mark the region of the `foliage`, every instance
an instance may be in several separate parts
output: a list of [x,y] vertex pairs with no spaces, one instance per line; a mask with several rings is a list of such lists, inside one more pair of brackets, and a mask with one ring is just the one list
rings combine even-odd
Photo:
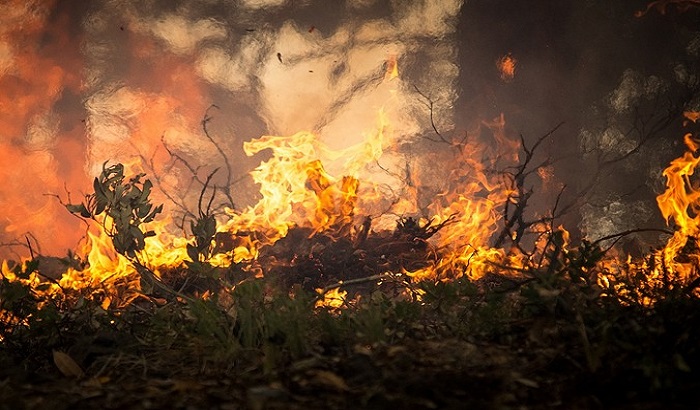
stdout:
[[[142,298],[123,309],[107,309],[89,293],[40,292],[54,282],[35,283],[37,260],[16,265],[0,281],[0,381],[0,396],[9,407],[36,395],[44,400],[33,407],[221,407],[222,402],[233,407],[274,408],[399,407],[437,408],[604,407],[613,408],[668,401],[679,403],[694,400],[700,362],[700,301],[690,287],[669,277],[658,283],[651,266],[626,266],[627,275],[614,275],[616,282],[600,280],[611,276],[605,263],[605,253],[595,242],[569,246],[562,230],[544,233],[544,250],[514,276],[508,266],[494,265],[489,275],[475,281],[467,278],[417,282],[384,275],[338,283],[348,293],[341,308],[317,306],[320,297],[302,285],[272,278],[250,278],[200,294],[182,289],[170,299]],[[163,209],[149,204],[150,182],[141,175],[126,180],[121,164],[104,168],[94,184],[95,191],[81,204],[68,206],[71,211],[100,222],[112,238],[116,249],[136,261],[150,233],[141,228]],[[180,268],[189,279],[215,269],[207,262],[214,254],[215,219],[209,207],[200,205],[199,215],[189,223],[194,239],[187,248],[191,261]],[[31,381],[38,375],[59,385],[64,378],[80,378],[79,393],[59,388],[51,396]],[[434,227],[402,219],[399,231],[409,236],[430,235]],[[159,385],[176,383],[162,393]],[[141,402],[127,401],[145,395]],[[659,286],[643,286],[656,280]]]
[[86,218],[90,218],[99,221],[107,234],[111,237],[116,251],[128,257],[133,258],[145,248],[145,238],[156,234],[151,231],[142,231],[141,225],[152,221],[163,209],[162,204],[155,207],[150,203],[149,197],[153,185],[150,180],[141,181],[145,174],[139,174],[125,181],[124,168],[123,164],[116,164],[108,167],[105,161],[101,174],[93,182],[94,193],[86,195],[84,203],[78,204],[67,204],[68,211]]
[[211,208],[214,199],[216,195],[216,187],[214,187],[206,208],[203,208],[202,202],[206,191],[212,178],[216,172],[216,170],[209,174],[204,184],[199,197],[197,217],[190,220],[190,228],[191,232],[194,237],[194,243],[186,244],[187,254],[191,260],[187,262],[190,269],[200,272],[211,272],[215,270],[207,264],[209,260],[215,253],[213,240],[216,233],[216,220]]
[[[556,237],[548,255],[551,260],[518,287],[495,288],[463,278],[449,282],[424,282],[412,284],[408,295],[390,296],[379,289],[346,299],[345,309],[313,308],[317,296],[298,287],[282,288],[265,279],[250,279],[205,298],[190,298],[158,305],[143,300],[122,311],[106,311],[86,298],[70,305],[48,304],[37,310],[37,295],[23,282],[3,280],[0,284],[3,311],[27,318],[27,325],[4,325],[2,348],[6,369],[15,369],[25,381],[32,371],[63,377],[50,353],[65,352],[85,373],[85,380],[107,378],[113,382],[98,385],[98,390],[107,391],[110,385],[125,386],[129,378],[140,377],[143,383],[155,383],[163,375],[177,379],[194,375],[200,380],[228,380],[256,401],[259,390],[265,392],[263,401],[282,403],[293,394],[299,406],[316,407],[302,398],[311,390],[331,408],[356,395],[358,407],[392,404],[401,407],[417,401],[428,407],[470,403],[475,406],[514,408],[526,402],[536,407],[561,402],[571,404],[594,401],[613,408],[630,400],[634,403],[668,399],[680,402],[688,398],[700,365],[700,351],[693,341],[700,337],[700,303],[695,297],[660,294],[655,306],[631,305],[602,295],[600,287],[590,280],[598,266],[588,259],[600,256],[589,244],[571,251],[557,245]],[[436,378],[429,386],[440,395],[425,396],[419,374]],[[478,396],[461,392],[450,380],[465,382],[481,392]],[[13,268],[18,276],[28,277],[33,268],[31,264]]]

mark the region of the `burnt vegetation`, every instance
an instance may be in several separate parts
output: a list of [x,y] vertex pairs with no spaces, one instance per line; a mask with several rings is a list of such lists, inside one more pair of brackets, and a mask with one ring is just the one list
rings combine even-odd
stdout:
[[[0,285],[2,372],[0,387],[4,408],[388,408],[669,408],[691,408],[696,402],[700,364],[700,300],[697,296],[699,260],[697,238],[690,237],[673,262],[686,265],[692,274],[681,279],[653,252],[644,263],[604,264],[614,241],[634,231],[572,245],[564,231],[555,227],[561,198],[546,217],[527,219],[527,204],[534,192],[526,181],[552,160],[535,161],[537,148],[550,132],[530,147],[522,144],[521,164],[497,172],[514,189],[503,210],[501,231],[492,236],[497,247],[510,246],[529,260],[515,267],[505,259],[490,262],[485,275],[475,280],[463,275],[471,261],[453,264],[432,279],[421,280],[406,274],[439,263],[443,252],[430,244],[429,239],[454,222],[451,218],[438,222],[407,216],[399,218],[393,231],[372,231],[373,218],[341,219],[326,232],[293,225],[285,237],[261,249],[257,259],[221,267],[211,262],[217,255],[232,253],[238,243],[265,233],[240,231],[233,234],[216,231],[217,200],[232,205],[232,193],[211,182],[216,170],[199,180],[197,210],[183,212],[180,227],[188,229],[187,259],[177,266],[159,269],[149,263],[143,247],[153,233],[143,227],[163,210],[150,202],[151,181],[142,174],[127,178],[121,165],[106,166],[81,204],[66,204],[69,211],[101,224],[119,254],[125,256],[138,274],[130,278],[108,278],[78,289],[64,286],[44,269],[49,259],[35,254],[28,262],[7,264]],[[79,271],[88,264],[71,254],[61,262]]]

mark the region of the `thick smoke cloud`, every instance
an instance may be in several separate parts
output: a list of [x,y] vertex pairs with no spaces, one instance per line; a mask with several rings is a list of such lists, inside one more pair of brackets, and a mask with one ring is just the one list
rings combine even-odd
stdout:
[[[479,118],[489,118],[504,112],[512,136],[522,135],[530,145],[558,124],[563,124],[539,146],[540,160],[553,159],[552,173],[557,181],[550,192],[536,185],[531,209],[536,212],[552,208],[561,187],[566,186],[557,206],[573,205],[560,221],[577,235],[594,239],[627,229],[664,226],[653,198],[664,188],[661,172],[683,149],[682,109],[700,109],[697,78],[700,7],[686,2],[645,1],[613,2],[599,0],[530,2],[472,0],[464,5],[458,29],[460,78],[456,117],[458,127],[465,127]],[[503,82],[494,68],[496,62],[507,53],[518,61],[513,81]],[[637,239],[655,244],[658,238],[651,234]]]
[[[25,100],[20,104],[4,104],[4,140],[14,141],[3,148],[18,161],[3,168],[3,181],[20,181],[17,175],[30,174],[31,188],[20,190],[17,185],[2,183],[5,220],[0,223],[1,241],[25,243],[21,235],[31,231],[45,253],[60,253],[73,246],[82,228],[49,193],[65,198],[67,189],[75,202],[105,161],[127,163],[135,172],[141,170],[158,174],[159,185],[184,204],[198,191],[189,192],[193,168],[201,178],[224,163],[219,149],[227,156],[238,184],[234,198],[238,205],[252,202],[256,188],[244,177],[263,157],[244,157],[241,143],[264,134],[287,135],[309,129],[331,148],[349,147],[376,129],[380,110],[384,109],[393,126],[390,138],[409,141],[430,128],[424,105],[416,97],[415,84],[442,104],[436,110],[441,122],[451,124],[458,72],[454,33],[462,1],[456,0],[401,2],[386,1],[304,2],[254,0],[235,2],[197,1],[95,1],[82,6],[70,1],[11,3],[12,13],[6,16],[0,50],[3,85]],[[389,80],[386,73],[398,62],[401,78]],[[399,166],[388,152],[384,167]],[[207,115],[209,135],[204,134],[201,122]],[[61,234],[46,227],[48,220],[60,228]],[[343,166],[328,159],[330,169]],[[37,216],[30,221],[25,211]],[[23,248],[5,247],[15,252]]]
[[[232,199],[241,206],[254,202],[257,189],[246,176],[266,155],[244,156],[242,142],[264,135],[287,135],[309,129],[331,148],[348,147],[376,129],[379,109],[384,109],[392,125],[392,148],[381,158],[382,166],[438,186],[443,182],[439,170],[449,159],[446,148],[425,138],[435,137],[433,126],[443,134],[481,138],[479,127],[503,116],[510,136],[530,144],[562,123],[538,148],[539,162],[551,158],[552,164],[539,170],[530,209],[534,217],[549,210],[565,185],[559,205],[572,204],[561,221],[576,234],[593,238],[631,227],[662,225],[653,199],[662,187],[661,169],[682,150],[680,121],[663,122],[672,101],[697,110],[697,69],[700,56],[699,8],[678,8],[671,2],[610,2],[605,0],[532,2],[503,0],[439,1],[349,0],[133,1],[5,0],[0,15],[0,207],[0,243],[0,257],[26,255],[27,236],[35,250],[60,255],[77,243],[84,227],[67,213],[56,197],[78,201],[105,161],[123,162],[157,177],[171,198],[158,197],[167,203],[192,201],[192,167],[199,179],[224,163],[221,152],[229,158],[233,173]],[[499,66],[507,55],[514,64],[513,76],[505,76]],[[397,62],[400,76],[390,81],[386,75]],[[330,172],[343,166],[326,158]],[[227,176],[219,171],[215,183],[224,184]],[[209,135],[204,134],[201,122],[206,116]],[[429,103],[436,124],[430,123]]]

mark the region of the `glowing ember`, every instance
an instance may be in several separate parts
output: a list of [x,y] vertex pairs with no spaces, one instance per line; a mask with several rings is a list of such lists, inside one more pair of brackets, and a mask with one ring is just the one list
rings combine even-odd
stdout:
[[502,80],[508,82],[514,79],[517,62],[517,60],[509,53],[499,59],[496,64],[500,74]]

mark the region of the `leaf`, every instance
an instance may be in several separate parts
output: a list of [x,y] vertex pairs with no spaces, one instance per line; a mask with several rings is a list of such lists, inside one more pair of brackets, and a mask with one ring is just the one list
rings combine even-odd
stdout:
[[74,214],[80,214],[81,217],[87,218],[91,216],[89,212],[84,204],[67,204],[66,207],[68,211]]
[[209,215],[205,220],[204,231],[205,235],[203,235],[207,238],[209,238],[213,237],[216,232],[216,221],[213,215]]
[[102,195],[100,195],[96,193],[96,196],[95,215],[98,215],[104,212],[107,207],[108,203],[108,201],[106,197]]
[[142,221],[145,223],[151,222],[155,217],[157,214],[161,213],[163,209],[163,205],[161,204],[153,209],[153,211]]
[[686,372],[691,372],[691,368],[690,367],[683,357],[679,354],[674,354],[673,356],[673,360],[676,368],[681,371]]
[[135,250],[142,250],[145,246],[145,237],[138,227],[132,225],[129,229],[129,233],[133,239],[133,243],[135,247]]
[[53,359],[54,363],[59,370],[64,376],[69,377],[80,378],[84,376],[84,373],[80,366],[67,354],[59,351],[53,350]]
[[338,391],[348,391],[349,388],[343,378],[332,372],[323,370],[318,370],[320,371],[313,372],[313,380],[317,383],[326,387],[334,389]]
[[151,205],[147,203],[142,203],[138,208],[136,213],[138,217],[138,218],[143,219],[148,216],[149,212],[150,212],[152,207]]
[[99,196],[100,195],[104,196],[104,189],[99,179],[97,178],[95,178],[93,182],[93,187],[95,194]]
[[194,246],[190,244],[187,244],[186,249],[187,249],[187,253],[191,260],[195,262],[198,261],[199,257],[198,259],[199,253],[197,247]]
[[143,184],[143,188],[142,193],[140,200],[142,202],[146,202],[150,194],[151,189],[153,185],[150,180],[146,180]]

